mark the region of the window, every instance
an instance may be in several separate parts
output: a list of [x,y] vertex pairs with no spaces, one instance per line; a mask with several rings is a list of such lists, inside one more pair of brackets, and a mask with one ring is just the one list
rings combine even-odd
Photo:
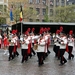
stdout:
[[33,22],[33,19],[29,19],[29,22]]
[[3,12],[3,5],[0,5],[0,12]]
[[4,10],[6,13],[7,9],[7,6],[5,4],[4,6]]
[[43,22],[45,22],[44,18],[42,21]]
[[39,22],[39,19],[36,19],[36,22]]
[[40,2],[40,0],[36,0],[36,4],[39,4]]
[[59,6],[59,0],[56,0],[56,6]]
[[36,7],[37,15],[40,14],[40,10],[41,9],[37,8]]
[[42,11],[43,15],[47,14],[46,13],[46,8],[43,8]]
[[33,0],[29,0],[29,3],[32,4],[33,2]]
[[65,0],[61,0],[61,2],[65,2]]
[[46,4],[46,0],[43,0],[42,3],[45,4]]
[[70,5],[72,5],[72,2],[67,3]]
[[65,0],[61,0],[61,6],[64,6],[65,4]]
[[33,8],[32,7],[28,8],[32,11],[33,11]]
[[50,16],[53,16],[53,9],[50,9]]
[[50,22],[53,22],[53,20],[50,20]]
[[51,0],[50,3],[50,7],[53,7],[54,3],[53,5],[53,0]]
[[61,6],[64,6],[66,4],[63,2],[62,1]]

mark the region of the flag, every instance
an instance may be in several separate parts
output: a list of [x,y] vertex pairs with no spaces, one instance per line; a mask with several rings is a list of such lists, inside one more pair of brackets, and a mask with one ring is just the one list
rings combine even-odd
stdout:
[[13,21],[13,17],[12,8],[10,10],[10,21]]
[[23,17],[22,6],[20,6],[21,10],[20,8],[20,21],[24,20],[23,19]]

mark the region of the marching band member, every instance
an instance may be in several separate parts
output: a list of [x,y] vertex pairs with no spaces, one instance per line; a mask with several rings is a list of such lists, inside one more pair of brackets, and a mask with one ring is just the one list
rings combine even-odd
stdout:
[[13,53],[14,51],[14,58],[17,54],[18,57],[19,54],[17,50],[18,44],[18,37],[15,33],[14,36],[15,43]]
[[31,35],[31,52],[35,55],[36,54],[33,48],[34,46],[34,41],[35,37],[34,32],[35,28],[32,28]]
[[47,43],[46,47],[47,47],[44,57],[44,61],[45,59],[48,55],[48,37],[46,32],[44,32],[43,39],[45,39],[46,43]]
[[74,56],[72,53],[74,45],[74,39],[72,35],[72,31],[70,31],[69,34],[70,34],[68,38],[68,52],[69,56],[68,54],[68,59],[71,60],[71,56],[73,60]]
[[60,33],[59,43],[60,45],[60,66],[61,66],[67,62],[67,61],[64,56],[65,51],[66,51],[67,39],[67,38],[64,32]]
[[0,49],[1,47],[2,41],[2,37],[0,33]]
[[34,40],[34,47],[33,48],[35,51],[35,53],[38,47],[38,40],[40,36],[39,35],[35,35]]
[[24,35],[22,40],[21,38],[21,51],[22,59],[21,63],[23,63],[23,62],[28,60],[28,46],[29,42],[28,37],[29,36],[25,35]]
[[39,67],[40,66],[44,64],[44,60],[43,62],[44,58],[43,60],[44,57],[44,53],[47,51],[46,47],[47,49],[46,45],[46,41],[43,37],[43,36],[42,34],[38,40],[38,47],[37,51],[38,63]]
[[32,39],[31,36],[27,30],[27,34],[28,38],[27,38],[29,42],[28,47],[28,57],[29,55],[31,59],[32,56],[32,52],[31,54],[32,50],[31,52],[32,43]]
[[51,37],[49,32],[50,30],[49,26],[48,28],[44,28],[43,32],[44,30],[44,37],[47,43],[47,51],[46,56],[47,58],[48,54],[50,54],[49,47],[51,41]]
[[49,51],[49,47],[51,40],[51,36],[49,32],[50,30],[49,26],[47,29],[46,35],[47,39],[46,37],[47,41],[47,54],[48,54],[52,53]]
[[53,34],[53,38],[54,42],[53,50],[55,53],[55,57],[57,57],[59,59],[60,58],[59,53],[60,52],[59,49],[60,45],[58,41],[60,30],[58,30],[57,29],[56,34]]
[[12,30],[13,38],[14,42],[15,40],[13,52],[15,58],[16,54],[18,57],[19,53],[17,51],[18,40],[18,36],[15,34],[17,34],[17,30]]
[[9,38],[9,49],[8,47],[9,53],[9,58],[8,59],[9,61],[14,58],[13,53],[14,46],[15,40],[13,39],[14,35],[13,34],[11,38]]
[[3,37],[4,46],[4,50],[6,51],[3,53],[9,55],[8,50],[8,39],[6,33],[4,33],[4,39]]

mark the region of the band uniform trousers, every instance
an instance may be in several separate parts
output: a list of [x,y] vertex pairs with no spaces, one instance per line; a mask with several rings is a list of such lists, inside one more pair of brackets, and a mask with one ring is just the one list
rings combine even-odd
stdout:
[[17,50],[17,46],[17,45],[13,47],[15,47],[14,56],[14,58],[17,54],[18,57],[19,54]]
[[66,62],[68,61],[63,57],[65,56],[63,56],[66,50],[67,49],[60,49],[60,63],[63,64]]
[[29,49],[21,49],[22,61],[23,64],[24,60],[27,61],[28,59],[28,55],[27,50]]
[[68,59],[71,59],[72,56],[73,59],[74,55],[72,53],[73,47],[72,46],[68,46],[68,55],[69,53]]
[[9,61],[12,57],[13,60],[13,52],[14,46],[9,46]]
[[40,65],[44,64],[43,60],[44,54],[44,52],[37,52],[38,62],[39,66]]

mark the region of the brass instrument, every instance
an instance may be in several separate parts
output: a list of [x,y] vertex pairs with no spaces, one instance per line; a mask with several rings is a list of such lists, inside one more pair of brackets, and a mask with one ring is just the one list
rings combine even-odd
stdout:
[[37,50],[38,46],[38,44],[34,44],[34,45],[33,49],[36,50]]
[[11,39],[9,39],[9,43],[10,45],[14,45],[14,42],[11,41]]

